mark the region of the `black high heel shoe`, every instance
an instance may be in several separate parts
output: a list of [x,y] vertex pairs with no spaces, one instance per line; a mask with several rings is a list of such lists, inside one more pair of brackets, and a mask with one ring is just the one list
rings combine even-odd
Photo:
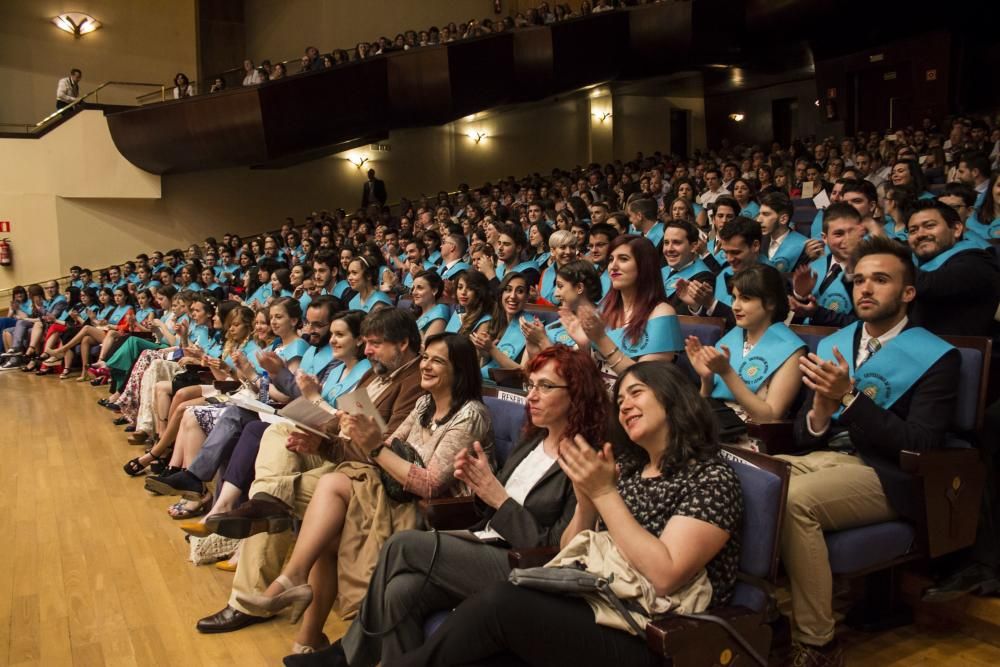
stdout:
[[128,419],[124,416],[116,418],[112,423],[117,426],[121,426],[126,425],[130,423]]

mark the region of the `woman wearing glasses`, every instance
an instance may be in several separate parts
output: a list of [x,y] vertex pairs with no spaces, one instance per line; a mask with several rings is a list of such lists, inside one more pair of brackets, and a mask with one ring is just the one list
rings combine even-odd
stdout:
[[[342,640],[318,654],[286,657],[286,665],[349,664],[353,667],[373,666],[382,661],[390,661],[421,646],[425,618],[436,611],[450,609],[491,582],[505,581],[509,574],[507,549],[555,546],[573,514],[576,503],[571,484],[557,462],[560,444],[578,435],[590,442],[603,442],[610,406],[597,369],[590,355],[556,345],[537,355],[527,367],[527,429],[500,472],[495,476],[477,442],[474,454],[464,450],[455,459],[455,476],[469,486],[484,513],[481,520],[460,535],[438,535],[422,531],[408,531],[392,536],[383,547],[360,612]],[[395,624],[393,630],[379,637],[366,633],[385,630]]]

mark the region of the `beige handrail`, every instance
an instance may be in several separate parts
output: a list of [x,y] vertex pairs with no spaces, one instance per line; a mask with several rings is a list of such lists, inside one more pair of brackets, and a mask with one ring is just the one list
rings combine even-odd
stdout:
[[102,83],[97,87],[84,95],[78,98],[71,103],[47,116],[35,124],[35,128],[39,128],[45,125],[54,119],[60,117],[76,107],[92,96],[94,96],[107,86],[136,86],[155,87],[161,89],[161,94],[164,94],[165,88],[164,84],[144,82],[107,81]]

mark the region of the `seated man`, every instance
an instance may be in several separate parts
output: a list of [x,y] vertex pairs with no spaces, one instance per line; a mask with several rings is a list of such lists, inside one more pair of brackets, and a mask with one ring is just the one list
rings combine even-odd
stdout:
[[[421,395],[419,359],[420,335],[413,317],[401,310],[387,308],[374,311],[366,317],[362,325],[362,333],[366,342],[366,355],[373,367],[361,380],[357,388],[364,388],[387,425],[387,433],[392,433],[412,411]],[[298,452],[285,446],[289,430],[280,424],[271,427],[262,440],[257,459],[258,476],[251,490],[251,500],[227,515],[231,519],[239,518],[255,526],[268,526],[274,518],[287,523],[289,507],[301,507],[301,500],[309,498],[323,472],[334,469],[334,465],[315,452]],[[274,534],[258,533],[244,541],[229,603],[220,611],[199,621],[196,628],[202,633],[221,633],[234,631],[267,619],[252,614],[236,600],[237,594],[262,593],[279,574],[286,555],[292,544],[292,535],[286,531]],[[267,477],[260,475],[266,469]]]
[[992,336],[996,326],[995,318],[1000,304],[1000,272],[992,252],[980,249],[974,244],[963,239],[965,228],[958,213],[951,207],[935,200],[920,200],[913,208],[908,221],[909,245],[916,257],[919,270],[916,285],[918,295],[912,313],[913,323],[927,328],[937,334]]
[[923,512],[910,476],[899,468],[898,457],[902,450],[922,451],[941,446],[953,414],[961,361],[957,350],[924,329],[912,325],[906,311],[916,297],[915,272],[908,249],[882,236],[863,241],[857,253],[853,286],[854,308],[860,320],[822,340],[817,353],[800,358],[804,384],[811,389],[795,422],[795,437],[803,455],[782,457],[793,465],[782,532],[782,559],[789,576],[792,604],[793,665],[843,665],[843,656],[834,639],[833,590],[824,532],[864,526]]
[[766,237],[766,242],[762,243],[759,261],[774,267],[783,273],[791,272],[798,266],[822,252],[821,244],[813,241],[812,254],[807,251],[808,238],[790,228],[794,208],[789,198],[780,192],[772,192],[762,198],[760,204],[760,211],[757,216],[757,221],[760,225],[762,235]]
[[677,285],[681,280],[702,282],[709,285],[716,279],[709,266],[698,257],[699,231],[693,223],[680,220],[672,220],[666,224],[663,232],[662,253],[666,264],[661,270],[666,295],[669,303],[681,314],[689,313],[687,305],[683,303],[677,294]]

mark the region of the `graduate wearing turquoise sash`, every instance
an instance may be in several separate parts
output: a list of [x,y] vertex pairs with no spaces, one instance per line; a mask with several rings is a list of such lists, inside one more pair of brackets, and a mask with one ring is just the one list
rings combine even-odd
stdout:
[[670,265],[662,267],[661,272],[665,291],[668,298],[672,297],[676,291],[678,282],[682,279],[689,280],[698,274],[711,273],[711,269],[700,259],[696,258],[681,269],[675,271]]
[[443,320],[447,323],[450,321],[450,308],[445,304],[436,304],[418,318],[416,322],[418,329],[422,335],[426,332],[428,328],[434,321]]
[[[526,341],[520,326],[521,318],[524,316],[522,312],[509,322],[505,330],[499,340],[496,344],[496,348],[505,355],[512,361],[519,362],[526,346]],[[481,367],[481,372],[484,379],[489,379],[489,368],[499,368],[500,364],[494,359],[489,359],[491,360]]]
[[809,239],[803,235],[793,230],[789,230],[773,256],[768,255],[767,244],[762,243],[760,258],[761,262],[772,266],[782,272],[788,272],[794,269],[805,248],[806,243]]
[[371,368],[371,364],[368,359],[363,359],[357,362],[348,372],[345,364],[339,369],[334,369],[328,376],[322,387],[321,393],[323,400],[331,406],[335,406],[337,398],[342,395],[354,390],[362,378]]
[[731,307],[732,303],[732,296],[727,284],[727,278],[731,278],[735,272],[732,267],[726,266],[716,277],[714,292],[714,298],[719,302],[727,306]]
[[[756,393],[771,376],[797,351],[806,348],[806,343],[793,332],[784,323],[778,322],[770,325],[764,334],[744,357],[744,343],[746,330],[740,327],[733,328],[723,337],[715,347],[720,348],[725,345],[730,351],[730,365],[751,391]],[[711,397],[726,401],[737,400],[726,383],[716,374]]]
[[362,310],[369,313],[375,305],[380,303],[391,307],[394,305],[391,298],[383,292],[379,290],[374,290],[366,299],[362,300],[360,293],[356,294],[349,302],[349,308],[353,310]]
[[461,272],[472,268],[470,264],[460,260],[449,268],[442,268],[441,277],[446,280],[454,279],[457,274]]
[[683,338],[676,315],[665,315],[649,319],[644,330],[637,341],[633,342],[625,335],[625,327],[614,329],[607,329],[606,334],[625,355],[633,359],[652,354],[675,352],[683,349],[684,345]]
[[[918,381],[941,357],[954,348],[948,343],[920,327],[907,328],[884,344],[877,352],[866,359],[860,368],[855,368],[857,353],[855,341],[860,335],[859,327],[865,324],[859,321],[840,330],[820,341],[817,354],[821,359],[836,362],[832,349],[836,346],[848,363],[850,375],[858,392],[863,393],[881,408],[888,409]],[[844,408],[839,408],[833,418],[838,417]]]

